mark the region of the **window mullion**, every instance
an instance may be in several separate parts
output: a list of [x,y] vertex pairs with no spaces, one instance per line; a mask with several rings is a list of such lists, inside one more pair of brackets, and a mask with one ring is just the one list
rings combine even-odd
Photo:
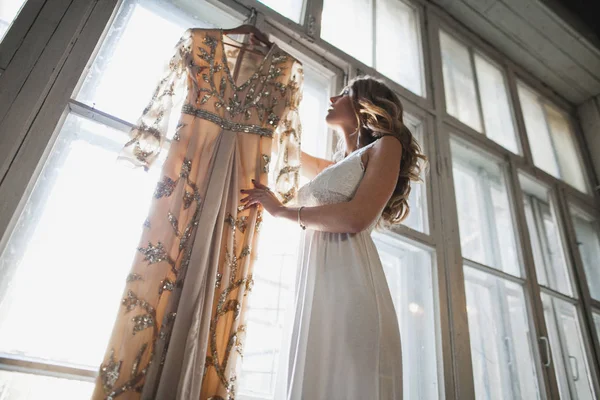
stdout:
[[10,354],[0,353],[0,370],[28,373],[53,377],[88,381],[93,382],[97,375],[97,370],[63,365],[15,356]]
[[576,234],[564,189],[558,191],[556,198],[557,204],[557,221],[560,227],[563,231],[566,237],[565,257],[568,257],[573,270],[576,284],[573,290],[577,290],[579,294],[579,301],[582,305],[582,314],[584,317],[582,321],[582,330],[584,338],[584,345],[587,351],[590,355],[588,361],[591,371],[591,377],[596,394],[600,394],[600,341],[595,331],[595,327],[592,310],[593,299],[591,297],[583,263],[578,247]]
[[474,52],[471,47],[467,47],[469,54],[469,59],[471,66],[476,94],[478,107],[479,121],[481,132],[487,137],[484,120],[483,113],[482,100],[479,85],[477,72],[476,67],[474,60]]
[[506,72],[506,76],[507,88],[509,96],[509,105],[511,108],[515,122],[515,129],[517,133],[518,142],[517,144],[527,164],[534,165],[533,158],[527,133],[522,109],[518,94],[516,79],[513,71],[509,68]]

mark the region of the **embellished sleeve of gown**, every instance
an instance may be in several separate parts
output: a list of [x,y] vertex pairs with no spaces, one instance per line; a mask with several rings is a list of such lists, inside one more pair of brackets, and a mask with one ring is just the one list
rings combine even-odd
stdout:
[[273,138],[272,166],[269,179],[269,183],[284,204],[287,203],[295,197],[298,189],[301,157],[301,136],[302,132],[299,111],[299,105],[302,99],[303,81],[303,71],[302,64],[295,59],[291,67],[285,98],[286,108],[275,132]]
[[148,170],[157,158],[163,147],[169,124],[171,113],[176,104],[180,104],[187,91],[188,65],[192,64],[192,29],[187,29],[175,46],[170,60],[164,65],[160,80],[157,85],[150,101],[129,133],[130,139],[125,145],[118,157],[119,161],[129,162],[135,166],[140,166]]

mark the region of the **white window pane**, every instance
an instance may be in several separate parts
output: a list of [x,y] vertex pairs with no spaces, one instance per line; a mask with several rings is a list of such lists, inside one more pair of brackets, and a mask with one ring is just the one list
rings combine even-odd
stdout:
[[600,230],[598,226],[598,222],[577,213],[573,213],[573,223],[576,235],[579,252],[582,260],[591,297],[600,301],[600,270],[599,266],[600,254]]
[[544,313],[548,330],[554,368],[559,386],[561,399],[577,398],[579,400],[591,400],[595,399],[592,387],[591,378],[577,310],[573,305],[542,292],[542,300],[544,308]]
[[480,56],[475,53],[474,58],[482,106],[485,129],[486,136],[503,146],[507,149],[515,153],[519,152],[517,144],[514,122],[510,108],[505,80],[501,70]]
[[[424,182],[411,182],[411,191],[408,199],[410,210],[408,217],[403,222],[403,224],[415,230],[426,233],[429,233],[427,208],[427,187],[426,183],[427,175],[424,170],[421,177]],[[427,153],[427,150],[424,145],[423,136],[423,126],[414,118],[405,115],[404,119],[407,126],[414,136],[415,138],[422,147],[423,152]]]
[[515,237],[515,231],[504,176],[501,167],[493,162],[485,159],[485,155],[477,154],[453,142],[452,147],[453,171],[458,212],[462,253],[464,257],[517,276],[521,275]]
[[17,17],[23,5],[25,4],[26,0],[0,0],[0,42],[3,40],[6,33],[10,28],[13,22]]
[[254,288],[248,302],[246,337],[244,343],[244,354],[241,373],[238,379],[240,383],[239,390],[243,398],[273,399],[283,338],[283,326],[292,315],[292,294],[297,265],[297,252],[300,231],[295,223],[283,220],[277,220],[265,213],[263,218],[257,252],[258,256],[254,266]]
[[544,108],[539,99],[538,95],[520,83],[518,85],[518,92],[521,105],[527,133],[535,165],[556,177],[560,177],[559,166],[546,120],[545,112]]
[[301,145],[303,151],[320,158],[329,158],[331,149],[331,136],[328,128],[325,119],[329,105],[329,100],[331,92],[331,78],[323,75],[306,63],[304,66],[304,78],[303,97],[300,106],[300,115],[302,126],[302,138]]
[[301,0],[258,0],[272,9],[295,22],[300,23],[301,13],[302,15],[303,1]]
[[554,210],[550,200],[548,191],[527,177],[519,176],[524,195],[524,204],[526,220],[533,253],[538,283],[569,296],[573,296],[570,274],[565,257]]
[[448,113],[474,129],[480,132],[482,131],[473,72],[468,48],[457,41],[442,31],[440,31],[440,43],[441,47],[446,109]]
[[372,67],[373,63],[373,0],[323,0],[323,7],[321,33],[321,37],[326,41],[366,64]]
[[570,185],[583,192],[587,192],[587,187],[580,156],[574,139],[574,134],[571,129],[569,122],[566,116],[555,108],[548,104],[545,106],[548,123],[558,158],[561,178]]
[[465,267],[465,285],[471,349],[476,399],[540,399],[538,384],[533,359],[531,336],[529,329],[527,310],[522,287],[516,284],[493,276],[469,267]]
[[[79,90],[75,95],[76,99],[94,108],[135,124],[150,99],[164,67],[173,54],[175,45],[185,30],[191,27],[208,27],[212,25],[204,19],[213,17],[213,10],[199,10],[200,18],[194,18],[195,10],[186,10],[185,14],[168,2],[162,2],[159,7],[155,1],[133,0],[126,0],[122,5],[96,57],[91,63]],[[190,16],[185,19],[176,19],[172,16],[181,14]],[[143,54],[143,64],[136,60]]]
[[380,72],[418,95],[423,95],[423,71],[419,28],[419,20],[417,10],[399,0],[376,0],[376,57],[375,68]]
[[129,168],[115,162],[118,152],[128,138],[127,134],[74,115],[69,115],[27,201],[7,244],[0,255],[0,352],[87,366],[96,368],[102,360],[120,301],[125,282],[143,226],[162,160],[147,173]]
[[50,399],[73,400],[89,399],[92,395],[94,387],[94,382],[81,381],[37,375],[33,375],[24,373],[0,370],[0,399],[5,400],[46,400]]
[[405,244],[388,236],[377,233],[373,235],[380,255],[398,318],[402,338],[403,378],[403,391],[405,399],[435,399],[439,397],[438,365],[437,332],[437,320],[434,281],[432,256],[430,252]]
[[536,93],[521,83],[518,83],[518,91],[530,145],[535,165],[556,177],[561,179],[582,192],[588,192],[587,185],[581,158],[568,117],[556,108],[545,101]]

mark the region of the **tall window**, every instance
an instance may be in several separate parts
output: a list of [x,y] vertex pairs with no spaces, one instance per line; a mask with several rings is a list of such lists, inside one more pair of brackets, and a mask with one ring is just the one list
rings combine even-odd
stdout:
[[589,379],[588,361],[585,355],[577,295],[572,284],[573,278],[563,250],[563,241],[550,192],[547,188],[525,175],[520,175],[519,179],[524,195],[524,203],[527,226],[529,233],[538,283],[541,287],[543,308],[552,354],[553,364],[562,398],[569,398],[569,393],[577,392],[576,398],[591,398],[592,388]]
[[[150,171],[133,170],[115,162],[118,153],[128,138],[128,132],[151,96],[162,66],[170,59],[173,47],[186,28],[207,27],[232,19],[214,8],[203,5],[201,9],[185,10],[168,3],[151,0],[126,0],[122,4],[97,53],[83,76],[58,127],[57,137],[12,232],[0,256],[0,357],[30,363],[34,369],[25,374],[14,372],[0,372],[0,397],[14,399],[38,398],[59,399],[85,399],[91,396],[94,377],[102,360],[119,306],[125,280],[135,253],[163,159]],[[45,370],[51,375],[67,368],[74,380],[36,376],[35,371]],[[190,15],[201,15],[208,20],[196,20]],[[143,65],[132,60],[144,56]]]
[[367,65],[373,67],[386,76],[419,96],[425,96],[421,47],[419,15],[415,7],[400,0],[324,0],[321,29],[321,37],[330,43]]
[[530,331],[528,313],[523,286],[524,282],[516,249],[512,219],[502,165],[495,163],[479,153],[467,149],[457,142],[452,142],[453,171],[463,258],[471,352],[476,394],[477,399],[540,398],[539,390],[532,349],[534,333]]
[[440,31],[440,38],[445,95],[446,111],[452,116],[479,132],[483,133],[491,139],[514,153],[518,153],[519,149],[513,116],[508,98],[507,88],[503,72],[494,64],[482,55],[464,45],[445,32]]
[[556,177],[561,179],[582,192],[589,192],[578,148],[574,136],[570,119],[568,116],[524,84],[519,81],[518,91],[527,133],[529,140],[534,163],[538,167]]

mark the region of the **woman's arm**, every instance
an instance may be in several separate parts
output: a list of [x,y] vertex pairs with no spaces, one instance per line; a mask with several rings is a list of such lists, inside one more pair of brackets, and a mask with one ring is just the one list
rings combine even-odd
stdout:
[[313,179],[317,175],[324,169],[334,163],[328,160],[312,156],[302,151],[301,158],[302,162],[301,169],[301,174],[309,179]]
[[[366,171],[354,197],[351,201],[343,203],[303,208],[301,212],[301,221],[307,228],[315,230],[336,233],[354,233],[366,230],[379,215],[391,197],[397,182],[400,164],[401,144],[397,139],[390,137],[383,137],[371,148]],[[273,211],[273,215],[294,221],[298,221],[298,207],[279,207]]]

